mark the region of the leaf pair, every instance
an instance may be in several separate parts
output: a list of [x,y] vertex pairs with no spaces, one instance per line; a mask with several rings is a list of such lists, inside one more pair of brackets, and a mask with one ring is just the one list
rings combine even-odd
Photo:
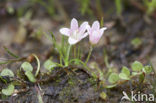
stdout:
[[107,88],[111,88],[117,85],[119,80],[121,79],[124,80],[131,80],[133,76],[139,75],[139,81],[141,82],[145,81],[144,80],[145,75],[143,74],[148,74],[152,72],[152,67],[148,65],[147,66],[143,66],[142,63],[138,62],[140,61],[136,61],[132,63],[131,67],[133,72],[132,71],[132,76],[130,72],[130,71],[127,67],[123,66],[121,71],[122,72],[118,74],[116,73],[112,73],[110,74],[108,80],[110,84],[111,82],[111,85],[107,86]]
[[32,65],[28,62],[24,62],[21,66],[22,69],[24,70],[25,74],[29,80],[30,81],[34,83],[35,82],[36,82],[35,76],[34,76],[32,72],[33,70],[33,69]]
[[[14,91],[14,86],[11,82],[8,87],[4,89],[2,89],[2,93],[7,96],[12,95]],[[10,77],[14,77],[14,74],[10,69],[6,68],[5,70],[4,68],[0,74],[0,76],[4,76],[5,78],[5,76]],[[3,81],[5,81],[4,79]],[[2,78],[1,77],[1,79],[2,79]]]
[[22,69],[24,70],[25,74],[29,80],[30,81],[34,83],[35,81],[36,83],[36,78],[34,77],[37,77],[39,73],[40,69],[40,62],[38,58],[35,54],[32,54],[32,56],[34,56],[37,62],[37,69],[35,75],[31,72],[33,72],[33,68],[31,64],[28,62],[24,62],[21,66]]

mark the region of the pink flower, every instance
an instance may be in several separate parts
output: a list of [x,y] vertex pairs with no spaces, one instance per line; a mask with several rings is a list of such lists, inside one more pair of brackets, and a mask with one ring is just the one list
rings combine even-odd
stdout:
[[88,22],[83,22],[80,26],[79,28],[78,26],[78,22],[74,17],[71,21],[71,25],[70,28],[61,28],[60,30],[61,34],[62,34],[69,37],[68,40],[69,44],[71,45],[75,44],[87,36],[89,34],[86,32],[87,28]]
[[94,24],[93,22],[92,27],[88,26],[87,29],[89,35],[89,39],[90,43],[94,45],[98,43],[98,42],[102,36],[104,32],[104,31],[108,28],[104,27],[100,29],[100,23],[98,21],[94,21]]

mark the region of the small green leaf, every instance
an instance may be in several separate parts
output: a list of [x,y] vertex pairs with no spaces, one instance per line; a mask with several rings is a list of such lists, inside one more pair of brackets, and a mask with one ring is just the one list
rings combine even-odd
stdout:
[[15,85],[11,84],[7,87],[9,88],[3,89],[2,88],[2,93],[7,96],[12,95],[12,94],[14,91],[14,86]]
[[7,10],[9,14],[13,14],[15,11],[13,7],[9,6],[8,5]]
[[130,76],[130,72],[128,68],[125,66],[123,66],[122,69],[121,73],[123,73],[127,75],[128,76]]
[[114,84],[112,85],[108,85],[105,87],[109,89],[110,88],[112,88],[117,86],[117,84]]
[[137,38],[134,38],[131,42],[132,45],[137,48],[138,47],[142,44],[142,40],[140,38],[136,37]]
[[34,83],[35,81],[36,83],[36,80],[33,74],[31,73],[33,72],[27,71],[26,70],[25,74],[29,80],[30,81]]
[[15,77],[14,76],[14,74],[10,69],[6,68],[7,69],[3,69],[0,75],[3,76]]
[[117,82],[119,79],[119,75],[116,73],[111,73],[108,79],[109,82],[113,84]]
[[46,60],[48,61],[45,61],[44,66],[46,69],[50,71],[54,69],[53,68],[57,66],[55,63],[50,60]]
[[131,79],[127,76],[128,75],[124,73],[120,73],[119,76],[120,78],[125,80],[129,80]]
[[133,71],[141,71],[143,68],[142,62],[141,64],[139,61],[135,61],[134,64],[133,62],[131,66]]
[[25,72],[28,71],[32,72],[33,70],[33,69],[32,65],[28,62],[24,62],[21,66],[21,69],[22,67]]
[[143,72],[147,73],[148,74],[152,72],[152,67],[148,65],[143,68]]
[[102,92],[101,94],[100,92],[100,97],[104,100],[106,100],[107,96],[108,95],[104,92]]

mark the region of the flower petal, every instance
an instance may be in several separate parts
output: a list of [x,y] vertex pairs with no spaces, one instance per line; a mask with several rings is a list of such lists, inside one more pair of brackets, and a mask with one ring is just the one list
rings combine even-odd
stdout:
[[84,33],[82,37],[80,38],[82,39],[88,36],[88,33]]
[[60,31],[60,33],[66,36],[70,36],[70,29],[66,28],[61,28]]
[[107,28],[105,27],[104,27],[100,29],[100,35],[102,35]]
[[73,30],[77,30],[78,28],[78,22],[74,17],[71,21],[71,28],[72,32]]
[[100,32],[96,31],[94,31],[90,36],[89,34],[89,39],[92,45],[93,44],[97,44],[100,39],[102,35],[100,35]]
[[94,21],[92,25],[92,30],[99,30],[100,28],[100,23],[98,21]]
[[72,45],[76,44],[76,43],[80,41],[75,39],[74,39],[70,37],[68,39],[69,44]]
[[87,30],[88,34],[91,34],[91,29],[90,25],[87,25]]
[[88,22],[83,22],[80,27],[79,30],[79,31],[82,35],[86,30],[88,25]]

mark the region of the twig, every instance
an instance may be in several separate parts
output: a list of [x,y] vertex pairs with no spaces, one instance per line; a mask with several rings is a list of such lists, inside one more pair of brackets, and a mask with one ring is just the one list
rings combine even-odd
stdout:
[[16,89],[13,94],[13,96],[14,96],[21,93],[26,92],[31,88],[26,88],[24,89],[17,89],[19,90]]

